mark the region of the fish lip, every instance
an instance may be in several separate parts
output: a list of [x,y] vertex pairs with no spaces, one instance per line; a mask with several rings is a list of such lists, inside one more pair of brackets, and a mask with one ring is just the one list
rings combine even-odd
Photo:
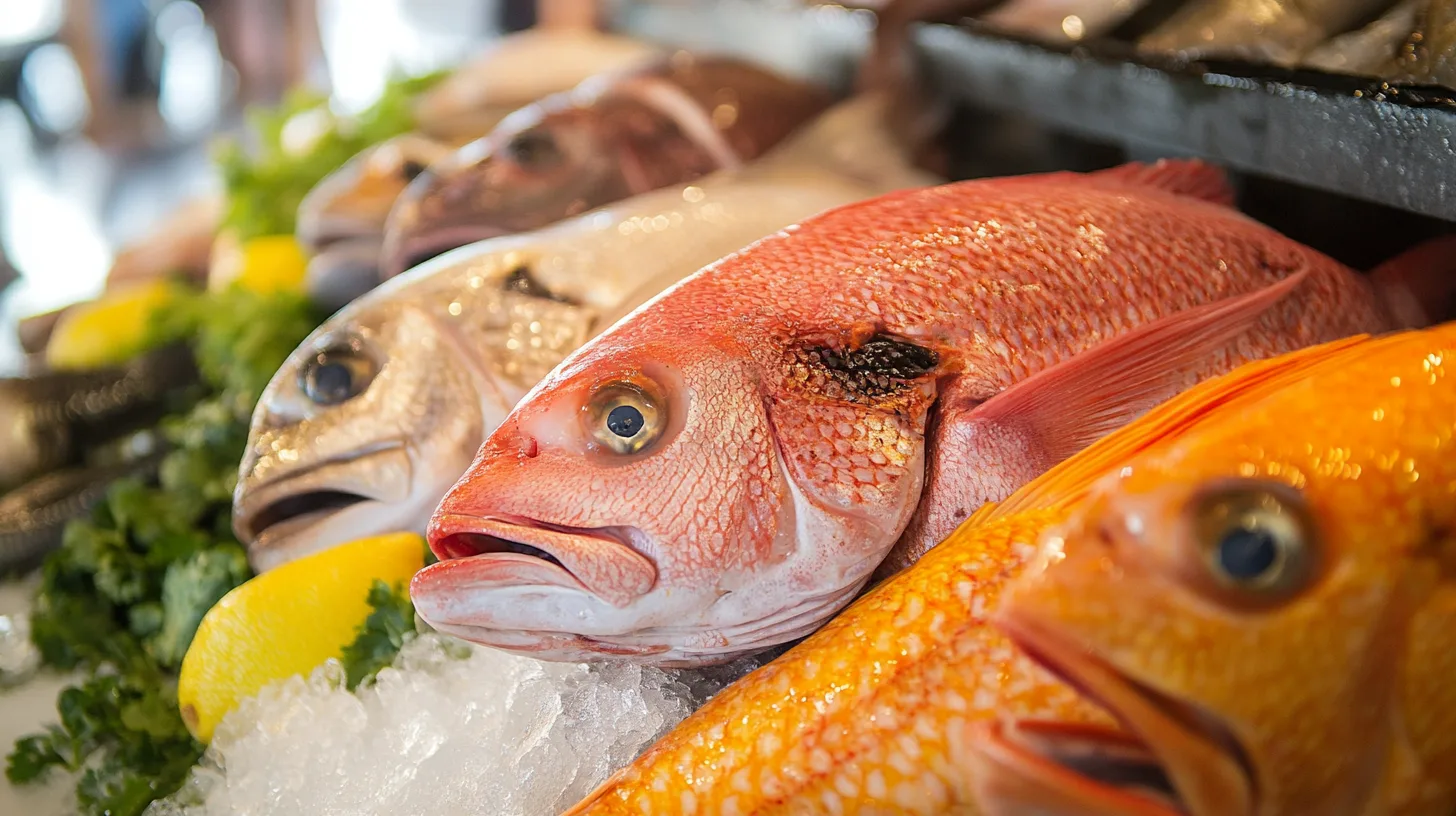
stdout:
[[[1100,728],[1105,740],[1135,738],[1161,768],[1178,800],[1176,807],[1160,806],[1154,799],[1132,794],[1022,746],[1010,748],[1010,752],[1034,755],[1060,771],[1056,780],[1094,793],[1097,799],[1127,805],[1131,813],[1165,816],[1210,816],[1214,814],[1251,814],[1256,811],[1258,787],[1253,767],[1246,750],[1226,723],[1211,713],[1157,691],[1028,616],[1007,614],[1004,610],[996,616],[996,624],[1028,658],[1073,688],[1079,695],[1110,713],[1127,732]],[[1081,725],[1028,719],[1019,723],[1048,735],[1057,731],[1089,737],[1100,729]],[[1175,742],[1190,743],[1204,756],[1186,760],[1173,750]],[[994,751],[1008,749],[1003,723],[1001,732],[992,728],[989,738]]]
[[[298,483],[327,468],[361,461],[390,454],[402,454],[405,461],[409,463],[408,446],[402,441],[394,440],[360,447],[344,455],[323,460],[300,469],[292,470],[265,482],[250,487],[247,478],[240,481],[234,497],[232,525],[238,540],[246,546],[252,546],[268,528],[253,530],[254,520],[281,501],[297,496],[324,492],[351,493],[360,497],[360,503],[368,501],[387,502],[388,498],[370,494],[358,489],[356,485],[341,485],[325,483],[310,486],[305,490],[298,489]],[[280,523],[288,523],[297,518],[314,516],[310,525],[300,525],[297,532],[331,514],[332,510],[290,517]]]
[[[477,588],[529,585],[553,585],[582,590],[619,609],[651,591],[657,581],[656,565],[607,528],[581,528],[503,514],[482,515],[438,514],[431,520],[428,539],[431,550],[441,561],[418,573],[414,587],[424,592],[457,588],[460,581]],[[478,545],[459,537],[482,536],[544,552],[551,560],[519,552],[501,551],[480,552]],[[591,563],[603,557],[618,560],[619,573],[627,574],[625,585],[611,585]]]
[[437,632],[478,644],[519,653],[532,654],[543,660],[563,660],[569,662],[579,662],[583,655],[624,660],[650,660],[655,667],[663,665],[652,658],[670,651],[667,645],[626,644],[573,633],[547,630],[494,629],[472,625],[445,622],[431,625]]

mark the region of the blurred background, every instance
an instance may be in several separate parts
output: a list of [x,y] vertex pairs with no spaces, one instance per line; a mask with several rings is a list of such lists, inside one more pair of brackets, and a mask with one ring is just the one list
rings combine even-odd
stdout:
[[531,26],[537,3],[507,0],[0,0],[0,286],[0,373],[15,373],[23,360],[13,327],[18,317],[43,312],[99,292],[118,248],[137,238],[181,204],[218,189],[221,183],[209,158],[210,138],[220,131],[241,132],[242,112],[248,105],[277,103],[288,88],[303,84],[328,90],[339,113],[360,111],[377,99],[391,74],[415,75],[456,63],[490,37]]

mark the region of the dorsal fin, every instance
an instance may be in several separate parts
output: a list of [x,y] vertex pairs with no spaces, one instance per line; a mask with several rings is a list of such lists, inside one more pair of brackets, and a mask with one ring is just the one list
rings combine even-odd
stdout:
[[1224,170],[1199,160],[1163,159],[1151,164],[1131,163],[1087,174],[1085,179],[1103,186],[1151,188],[1232,208],[1235,203],[1234,191]]
[[1143,417],[1102,438],[1074,456],[1061,462],[998,504],[983,507],[971,517],[979,524],[1029,509],[1064,506],[1079,500],[1099,478],[1146,449],[1184,434],[1207,417],[1250,404],[1283,387],[1302,381],[1311,370],[1357,347],[1380,342],[1363,333],[1273,357],[1249,362],[1224,375],[1204,381],[1152,410]]

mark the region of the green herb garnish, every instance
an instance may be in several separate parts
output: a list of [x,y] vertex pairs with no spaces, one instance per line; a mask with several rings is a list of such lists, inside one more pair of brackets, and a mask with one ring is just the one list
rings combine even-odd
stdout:
[[230,505],[252,406],[271,375],[321,318],[297,295],[260,295],[235,287],[222,294],[194,296],[171,310],[161,333],[189,338],[210,394],[186,414],[164,421],[161,432],[173,449],[162,461],[155,485],[132,478],[115,483],[90,519],[69,524],[62,547],[47,558],[32,620],[32,636],[46,665],[63,670],[82,669],[87,679],[61,693],[57,703],[60,723],[17,742],[7,762],[6,776],[16,785],[38,780],[53,766],[78,773],[77,800],[83,813],[132,816],[178,788],[204,749],[187,731],[178,711],[175,674],[204,614],[223,595],[252,576],[243,549],[230,530]]
[[[256,143],[251,152],[235,141],[222,142],[214,155],[221,170],[229,203],[223,224],[236,230],[240,241],[267,234],[293,234],[298,205],[313,186],[364,148],[414,129],[412,102],[417,95],[444,77],[444,72],[390,81],[379,100],[367,110],[354,117],[340,117],[329,111],[325,95],[303,90],[293,92],[278,109],[249,111],[248,121]],[[289,150],[288,128],[313,134],[304,150]]]
[[414,609],[409,597],[406,585],[401,582],[393,587],[376,578],[368,594],[368,603],[374,609],[359,629],[355,639],[343,652],[343,666],[345,671],[347,688],[353,690],[376,675],[382,669],[389,666],[407,640],[415,634]]
[[[153,801],[176,792],[204,749],[187,731],[178,710],[175,674],[203,616],[223,595],[252,576],[245,553],[231,532],[231,500],[252,410],[262,390],[286,357],[322,319],[300,295],[261,295],[236,287],[220,294],[194,294],[163,310],[147,347],[183,340],[192,346],[207,392],[189,412],[165,420],[160,431],[170,447],[154,483],[133,479],[116,482],[90,519],[70,524],[61,548],[47,557],[31,623],[31,637],[49,668],[83,671],[85,680],[64,690],[56,702],[60,723],[17,741],[7,760],[6,776],[16,785],[37,781],[55,767],[77,774],[78,807],[89,816],[137,816]],[[297,206],[310,188],[365,147],[414,128],[410,101],[444,73],[390,82],[378,103],[356,117],[335,117],[318,94],[296,92],[278,111],[251,111],[253,151],[231,141],[220,144],[216,153],[230,203],[223,223],[242,239],[294,231]],[[403,588],[370,595],[375,610],[350,648],[350,688],[388,664],[413,629],[413,612]],[[315,117],[316,135],[304,150],[285,150],[285,128],[300,115]]]

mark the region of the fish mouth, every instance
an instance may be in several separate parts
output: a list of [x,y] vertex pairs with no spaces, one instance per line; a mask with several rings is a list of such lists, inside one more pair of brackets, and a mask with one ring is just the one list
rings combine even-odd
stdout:
[[332,540],[302,544],[334,518],[367,505],[380,509],[406,502],[412,481],[412,468],[407,449],[400,443],[379,444],[309,466],[260,483],[242,480],[234,497],[233,528],[238,540],[247,546],[257,568],[263,571],[295,557],[341,541]]
[[302,218],[296,230],[297,241],[315,255],[339,245],[350,245],[371,243],[377,246],[382,239],[383,220],[339,215],[321,215]]
[[[1256,777],[1248,753],[1225,722],[1198,706],[1174,698],[1133,679],[1076,645],[1023,618],[1001,615],[996,623],[1030,659],[1116,718],[1122,729],[1077,723],[1029,719],[1000,721],[985,726],[974,749],[988,768],[988,802],[1034,800],[1039,812],[1117,816],[1228,816],[1254,813],[1257,802]],[[989,813],[1018,812],[990,807]]]
[[345,491],[322,489],[288,496],[265,506],[248,519],[246,528],[248,540],[256,540],[272,530],[274,537],[287,534],[282,528],[300,529],[310,525],[322,517],[369,500],[367,496]]
[[581,528],[547,523],[519,517],[487,517],[447,514],[432,518],[429,540],[432,551],[442,560],[416,575],[413,594],[453,594],[465,590],[528,586],[557,586],[587,592],[620,609],[651,591],[657,580],[656,565],[624,540],[631,533],[620,528]]

